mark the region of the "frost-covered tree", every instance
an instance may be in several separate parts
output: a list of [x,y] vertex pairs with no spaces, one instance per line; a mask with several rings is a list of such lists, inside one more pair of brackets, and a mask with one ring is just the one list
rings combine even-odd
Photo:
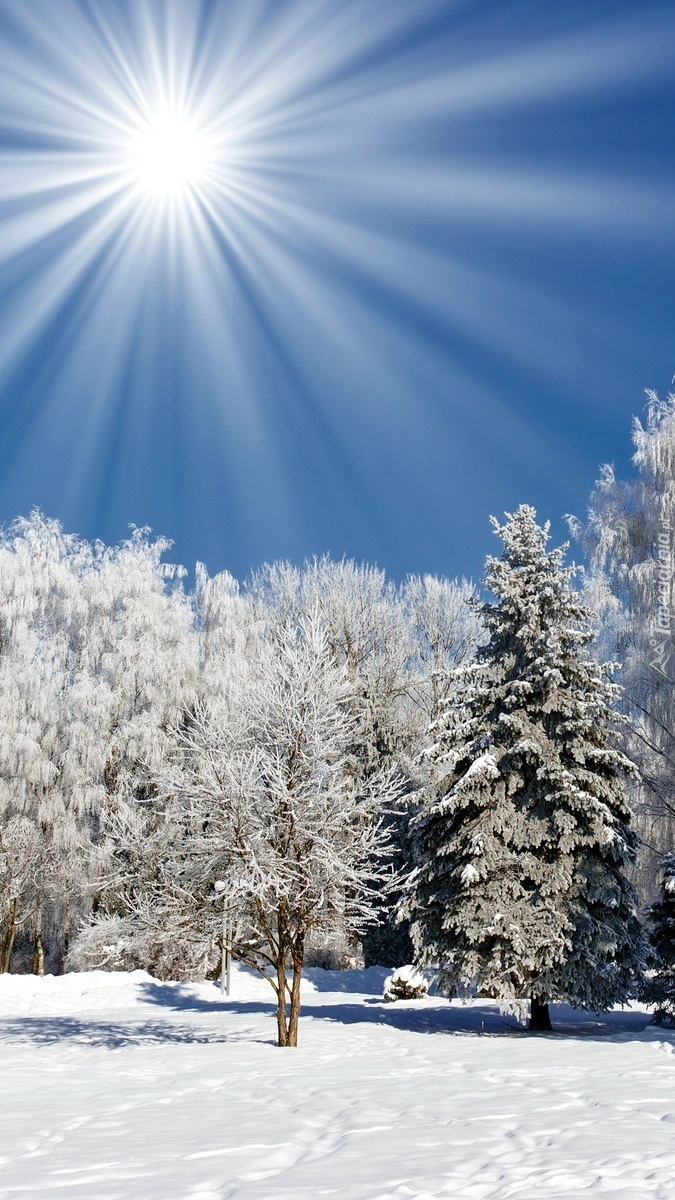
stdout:
[[[397,590],[380,569],[346,560],[335,562],[326,556],[306,562],[301,570],[283,562],[266,567],[252,578],[249,594],[255,611],[267,621],[299,621],[311,616],[324,630],[329,658],[350,683],[349,702],[352,727],[347,763],[356,791],[368,789],[371,777],[391,768],[408,777],[417,733],[414,708],[411,702],[409,660],[412,648],[412,631]],[[394,925],[392,918],[394,897],[384,891],[380,899],[378,918],[364,933],[361,946],[366,962],[384,961],[396,964],[409,960],[411,950],[406,931]],[[385,816],[401,867],[405,854],[406,800],[403,794]],[[343,955],[359,954],[359,946],[350,946],[347,929],[330,934],[330,940],[343,946]],[[309,952],[324,961],[327,947],[320,945],[315,934]]]
[[27,921],[33,921],[37,914],[46,856],[43,836],[39,826],[28,817],[15,814],[4,819],[0,828],[0,892],[3,902],[3,922],[0,946],[0,973],[9,972],[17,933]]
[[243,676],[247,673],[249,664],[256,656],[258,628],[265,623],[264,613],[257,610],[246,590],[226,570],[210,578],[204,564],[198,563],[196,569],[196,583],[194,595],[199,649],[199,668],[198,691],[201,698],[214,697],[232,689],[235,679],[239,687]]
[[472,986],[519,1011],[531,1000],[531,1029],[550,1029],[548,1003],[555,1000],[603,1010],[630,994],[643,960],[643,939],[633,891],[624,874],[636,846],[623,789],[631,763],[609,743],[617,690],[588,652],[590,614],[570,586],[574,568],[563,567],[564,548],[547,551],[548,527],[537,526],[534,509],[522,505],[503,525],[493,524],[505,547],[500,559],[487,558],[485,583],[496,599],[482,608],[489,639],[472,664],[456,673],[462,691],[437,724],[430,785],[415,822],[417,868],[406,903],[420,962],[440,966],[440,986],[449,994],[467,992]]
[[[410,848],[407,829],[410,810],[410,794],[416,785],[416,762],[430,718],[446,688],[451,668],[475,650],[479,622],[470,604],[472,586],[431,577],[413,577],[397,588],[380,569],[348,560],[335,562],[326,556],[307,562],[301,570],[283,562],[265,568],[254,577],[248,594],[260,617],[297,620],[304,614],[313,613],[324,628],[331,660],[345,672],[352,685],[351,707],[353,730],[349,753],[356,789],[367,787],[371,776],[388,769],[397,771],[407,782],[397,802],[386,815],[398,872],[409,869]],[[388,889],[381,895],[378,921],[367,928],[361,943],[366,964],[400,965],[410,960],[412,949],[405,922],[395,921],[397,891]]]
[[656,1006],[655,1019],[657,1023],[675,1023],[675,854],[667,854],[663,861],[663,875],[661,896],[652,906],[650,910],[651,942],[657,954],[657,967],[648,980],[643,993],[645,999]]
[[[483,636],[474,587],[464,580],[458,582],[428,575],[408,577],[396,593],[406,633],[403,643],[408,657],[401,665],[399,680],[399,703],[405,718],[406,739],[399,741],[398,755],[392,755],[407,779],[407,787],[390,819],[393,827],[395,851],[394,864],[399,877],[404,878],[413,867],[410,825],[414,795],[420,785],[419,759],[424,747],[429,726],[435,721],[455,686],[453,670],[473,656]],[[394,888],[387,891],[378,924],[367,930],[363,943],[365,964],[396,966],[409,962],[414,953],[406,919],[402,919],[401,890]]]
[[[110,579],[98,617],[104,636],[98,631],[94,644],[108,656],[100,757],[97,768],[101,779],[102,853],[95,910],[81,929],[66,961],[70,970],[145,968],[161,979],[201,978],[216,966],[218,936],[208,921],[213,896],[176,890],[172,873],[183,856],[192,854],[193,831],[183,824],[184,810],[157,803],[157,780],[181,743],[181,731],[200,722],[206,712],[218,711],[223,730],[228,731],[242,720],[238,704],[258,646],[250,605],[240,585],[226,572],[210,578],[203,564],[197,564],[194,596],[186,597],[170,575],[168,596],[161,574],[161,544],[152,546],[137,536],[129,547],[133,560],[124,564],[120,591],[117,568],[119,550],[106,551],[105,567]],[[128,678],[123,670],[128,622],[136,631],[138,652],[151,651],[143,687],[127,690]],[[138,598],[140,613],[119,608],[122,598],[130,592]],[[121,724],[123,732],[137,725],[137,736],[120,744],[115,736]],[[140,565],[141,576],[130,589],[129,571],[135,578]],[[121,705],[126,712],[121,723],[118,716]],[[160,645],[147,645],[157,636]]]
[[573,533],[580,539],[590,559],[589,590],[603,617],[601,641],[608,654],[622,662],[623,707],[630,720],[623,729],[623,747],[640,770],[635,792],[636,826],[642,838],[640,888],[644,898],[654,898],[663,851],[671,850],[675,836],[675,645],[673,623],[675,608],[675,394],[662,401],[650,392],[645,424],[636,419],[633,430],[635,477],[627,482],[617,479],[612,468],[606,465],[592,497],[587,522],[571,521]]
[[407,665],[412,648],[412,634],[395,587],[380,569],[348,560],[337,562],[323,557],[306,563],[300,570],[284,562],[268,566],[254,576],[249,591],[253,605],[263,621],[296,622],[310,615],[324,630],[329,656],[351,682],[354,723],[353,760],[354,771],[364,777],[373,771],[379,771],[384,760],[400,759],[409,750],[411,738],[409,706],[405,703],[409,685]]
[[3,926],[1,970],[9,971],[17,934],[33,938],[33,964],[38,972],[44,968],[44,930],[78,887],[86,866],[89,840],[87,826],[86,779],[79,748],[81,734],[72,712],[74,653],[79,619],[78,580],[89,553],[85,543],[64,534],[59,525],[36,512],[27,520],[18,520],[0,534],[0,871],[0,908]]
[[[163,863],[173,856],[173,829],[157,806],[157,781],[182,744],[181,727],[197,730],[205,713],[218,713],[219,737],[242,754],[242,715],[259,692],[261,664],[272,661],[291,629],[320,629],[330,679],[341,679],[346,690],[339,706],[342,720],[341,765],[344,796],[374,823],[375,793],[401,866],[407,861],[406,829],[415,762],[427,723],[446,694],[449,668],[471,649],[475,616],[466,603],[469,587],[427,578],[396,587],[376,568],[321,558],[296,569],[285,563],[266,568],[241,588],[226,572],[212,579],[199,566],[194,594],[184,593],[181,570],[162,561],[170,543],[140,530],[113,547],[65,534],[59,524],[36,513],[0,534],[0,969],[8,969],[18,949],[24,966],[32,947],[34,969],[42,970],[45,952],[54,968],[70,950],[71,963],[142,961],[162,972],[175,970],[178,952],[183,971],[205,968],[211,952],[187,920],[182,943],[164,929],[142,927],[128,915],[166,879]],[[380,895],[380,927],[367,956],[397,963],[409,959],[407,936],[388,921],[391,898],[385,888]],[[335,909],[325,937],[357,954],[352,916],[340,928]],[[363,870],[369,909],[379,874],[376,839],[371,877]],[[391,797],[381,780],[394,773],[405,781]],[[70,934],[86,921],[76,947],[70,948]],[[312,933],[321,939],[323,926],[316,921]],[[353,909],[365,898],[356,894],[349,902]]]
[[136,530],[130,539],[113,548],[98,546],[92,568],[81,579],[81,597],[87,613],[78,658],[81,711],[92,743],[87,748],[91,770],[98,785],[100,804],[131,801],[146,785],[147,780],[169,749],[171,733],[181,713],[196,695],[198,652],[192,604],[181,585],[183,570],[161,561],[172,543],[162,538],[151,541],[146,530]]
[[0,871],[1,969],[9,970],[15,945],[32,937],[34,969],[43,970],[46,941],[55,965],[67,948],[70,926],[81,920],[93,893],[101,891],[116,854],[110,819],[121,807],[144,823],[144,812],[138,805],[161,758],[167,753],[176,719],[195,689],[198,650],[191,602],[161,559],[169,543],[151,540],[140,530],[120,546],[110,548],[65,534],[58,523],[36,513],[0,532]]
[[171,544],[165,539],[150,540],[147,530],[135,530],[131,538],[114,547],[95,545],[91,564],[80,580],[80,600],[83,610],[72,705],[74,718],[81,726],[81,752],[86,770],[89,804],[94,819],[92,835],[99,849],[97,865],[99,880],[93,908],[102,915],[117,911],[127,889],[133,890],[138,861],[128,853],[133,825],[137,844],[142,845],[152,818],[145,801],[153,791],[152,779],[175,746],[175,730],[197,694],[199,650],[192,603],[181,587],[182,570],[161,561]]
[[409,663],[410,687],[416,713],[418,743],[422,741],[428,729],[437,720],[455,685],[454,669],[469,662],[484,639],[484,634],[477,596],[473,584],[464,579],[457,581],[427,575],[409,577],[401,587],[401,598],[412,645]]
[[372,886],[388,869],[381,857],[385,841],[381,819],[382,807],[395,796],[398,783],[386,774],[373,774],[367,788],[356,788],[348,757],[353,733],[352,684],[331,660],[322,622],[304,616],[299,622],[274,623],[261,637],[257,656],[244,687],[200,705],[180,735],[179,753],[160,777],[166,801],[164,826],[176,832],[168,853],[164,855],[161,881],[136,908],[141,923],[180,930],[217,936],[223,904],[230,916],[233,955],[262,973],[276,992],[279,1045],[297,1045],[301,977],[308,937],[317,930],[360,929],[370,910]]

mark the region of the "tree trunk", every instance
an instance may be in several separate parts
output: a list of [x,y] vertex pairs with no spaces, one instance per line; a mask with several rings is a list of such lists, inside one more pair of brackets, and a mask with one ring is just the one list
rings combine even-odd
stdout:
[[9,917],[9,921],[0,959],[0,973],[8,973],[10,969],[12,953],[17,929],[16,915],[17,903],[17,899],[13,898],[10,903]]
[[44,975],[44,949],[42,935],[42,904],[40,904],[36,914],[36,925],[34,941],[34,946],[32,962],[32,974],[42,976]]
[[300,1010],[301,1005],[300,998],[300,991],[304,958],[304,939],[300,939],[293,954],[293,978],[292,982],[290,1012],[288,1031],[288,1046],[297,1047]]
[[286,1009],[286,972],[284,959],[281,955],[277,963],[277,1012],[278,1046],[286,1046],[289,1044],[288,1039],[288,1029]]
[[529,1025],[529,1030],[537,1032],[548,1032],[552,1030],[548,1003],[543,1001],[538,997],[533,995],[531,998],[531,1011]]
[[70,894],[67,892],[65,901],[64,918],[63,954],[63,959],[65,960],[68,954],[70,939]]

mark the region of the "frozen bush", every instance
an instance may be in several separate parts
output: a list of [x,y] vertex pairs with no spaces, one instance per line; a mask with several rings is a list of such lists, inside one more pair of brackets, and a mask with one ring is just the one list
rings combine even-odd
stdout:
[[167,932],[149,929],[132,917],[108,916],[95,921],[81,929],[70,950],[65,963],[66,970],[73,971],[101,970],[118,971],[146,970],[156,978],[164,980],[201,980],[217,966],[218,952],[202,939],[193,942],[176,937],[175,931]]
[[305,955],[305,966],[310,967],[317,967],[329,970],[349,970],[360,969],[364,967],[363,955],[359,943],[341,932],[334,933],[324,933],[320,931],[313,934],[308,938]]
[[427,995],[429,984],[424,975],[411,965],[407,965],[396,969],[385,981],[383,998],[385,1002],[394,1002],[400,1000],[407,1000],[420,999]]

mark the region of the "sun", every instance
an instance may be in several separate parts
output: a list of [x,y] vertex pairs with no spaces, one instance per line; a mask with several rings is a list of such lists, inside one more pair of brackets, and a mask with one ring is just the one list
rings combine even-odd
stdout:
[[206,180],[211,162],[211,156],[207,138],[194,121],[180,113],[166,109],[150,115],[131,140],[128,165],[133,181],[141,192],[160,201],[178,199],[198,190]]

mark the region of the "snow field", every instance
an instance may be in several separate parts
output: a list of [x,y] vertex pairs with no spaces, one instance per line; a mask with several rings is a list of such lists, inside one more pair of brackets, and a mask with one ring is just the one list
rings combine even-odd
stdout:
[[164,984],[143,973],[0,978],[0,1035],[3,1084],[0,1103],[0,1199],[61,1197],[65,1200],[376,1200],[585,1200],[589,1197],[672,1200],[675,1192],[675,1034],[648,1026],[648,1013],[637,1006],[602,1018],[554,1007],[555,1035],[528,1037],[489,1003],[451,1004],[437,997],[386,1005],[380,1000],[386,972],[375,968],[365,972],[308,971],[298,1050],[277,1049],[271,990],[262,980],[235,969],[231,1001],[210,984]]

